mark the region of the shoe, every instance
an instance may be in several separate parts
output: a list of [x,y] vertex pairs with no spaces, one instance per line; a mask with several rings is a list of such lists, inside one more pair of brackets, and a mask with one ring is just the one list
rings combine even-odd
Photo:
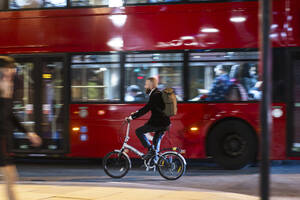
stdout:
[[143,157],[144,160],[148,160],[149,159],[153,156],[155,155],[155,151],[153,147],[151,146],[148,151]]

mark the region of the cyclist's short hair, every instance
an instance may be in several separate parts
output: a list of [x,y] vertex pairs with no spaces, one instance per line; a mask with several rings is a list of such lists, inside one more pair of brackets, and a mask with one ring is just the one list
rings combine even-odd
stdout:
[[15,62],[14,58],[7,56],[0,56],[0,68],[4,67],[9,68],[15,68],[16,66],[15,67]]
[[150,77],[145,80],[148,80],[152,83],[154,87],[157,87],[158,85],[158,80],[154,77]]

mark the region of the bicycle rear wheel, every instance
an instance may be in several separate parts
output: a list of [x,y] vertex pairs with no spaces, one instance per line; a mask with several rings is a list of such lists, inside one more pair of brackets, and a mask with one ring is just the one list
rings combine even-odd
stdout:
[[116,150],[109,153],[105,156],[103,160],[103,164],[104,172],[109,176],[113,178],[121,178],[125,176],[128,172],[131,166],[129,157],[124,153],[117,150]]
[[162,177],[168,180],[175,180],[179,178],[185,173],[186,167],[186,163],[183,157],[176,152],[167,152],[163,154],[159,158],[157,166],[159,172]]

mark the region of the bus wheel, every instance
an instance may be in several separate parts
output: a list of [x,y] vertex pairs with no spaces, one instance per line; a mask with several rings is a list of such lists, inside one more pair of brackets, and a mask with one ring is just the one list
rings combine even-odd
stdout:
[[230,169],[232,170],[236,169],[240,169],[244,167],[251,162],[255,160],[257,149],[257,143],[256,138],[251,129],[246,123],[241,122],[234,120],[223,122],[219,124],[213,128],[211,134],[209,135],[209,139],[208,143],[211,154],[214,158],[215,162],[226,169]]

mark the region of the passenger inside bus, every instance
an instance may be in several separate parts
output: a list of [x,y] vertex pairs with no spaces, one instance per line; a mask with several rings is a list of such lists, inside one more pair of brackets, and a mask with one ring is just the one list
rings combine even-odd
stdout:
[[216,77],[213,82],[213,84],[209,92],[207,98],[206,96],[205,100],[210,101],[222,101],[226,100],[226,95],[231,84],[230,79],[226,70],[225,71],[225,67],[222,65],[217,65],[214,70]]
[[143,92],[142,91],[139,86],[135,85],[131,85],[127,87],[127,91],[125,95],[125,101],[130,102],[141,102],[146,101],[146,98]]
[[[262,83],[258,81],[257,70],[257,64],[253,63],[247,63],[228,65],[228,63],[210,67],[209,65],[195,67],[193,73],[191,76],[191,83],[190,87],[192,92],[190,101],[202,101],[200,100],[209,101],[238,101],[261,100],[261,87]],[[224,80],[230,80],[225,82]]]
[[246,88],[244,84],[244,79],[248,77],[244,77],[243,71],[243,67],[242,67],[239,65],[235,65],[231,67],[230,78],[230,82],[231,82],[225,99],[229,101],[247,101],[248,99],[248,94]]

